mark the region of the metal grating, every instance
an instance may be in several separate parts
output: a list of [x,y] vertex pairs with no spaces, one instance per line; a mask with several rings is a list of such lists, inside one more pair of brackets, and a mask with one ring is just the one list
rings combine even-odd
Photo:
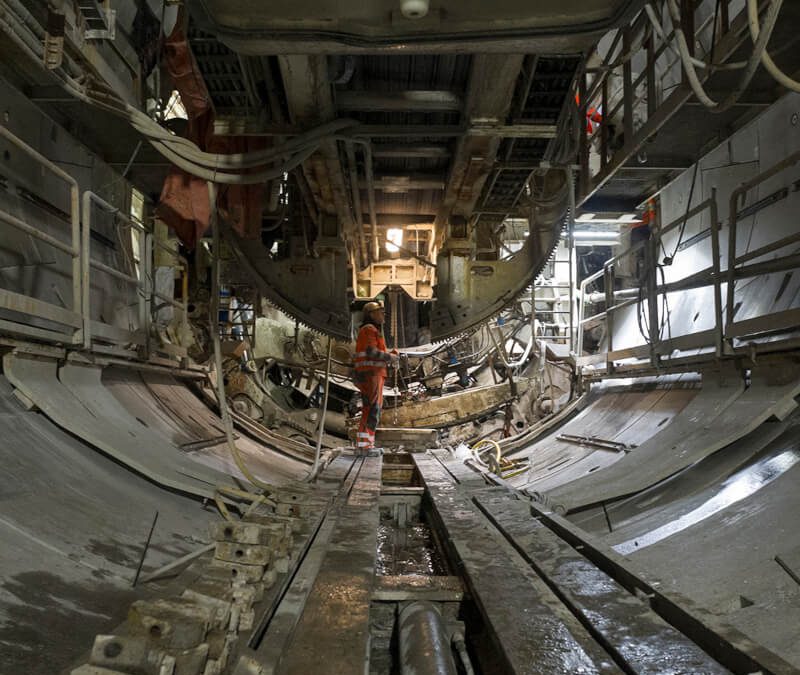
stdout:
[[216,110],[249,110],[259,105],[253,94],[248,91],[239,56],[212,36],[201,31],[190,25],[189,40],[193,54],[203,75],[210,96]]
[[[512,107],[512,122],[517,123],[544,123],[555,124],[572,90],[572,83],[581,60],[578,56],[560,57],[529,56],[525,63]],[[480,208],[480,221],[502,222],[505,213],[514,209],[519,199],[532,167],[544,159],[550,140],[522,138],[518,139],[507,139],[502,143],[498,158],[501,163],[522,164],[527,168],[496,168],[484,192]]]

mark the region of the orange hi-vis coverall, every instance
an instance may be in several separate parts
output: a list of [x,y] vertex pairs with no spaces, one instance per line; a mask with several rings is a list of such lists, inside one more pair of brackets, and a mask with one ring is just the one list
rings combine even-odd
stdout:
[[365,323],[361,328],[358,335],[354,360],[354,382],[361,393],[362,403],[361,421],[357,434],[357,449],[372,449],[375,444],[375,432],[379,423],[383,398],[383,388],[387,373],[387,365],[391,360],[391,355],[387,353],[385,341],[378,327],[371,323]]

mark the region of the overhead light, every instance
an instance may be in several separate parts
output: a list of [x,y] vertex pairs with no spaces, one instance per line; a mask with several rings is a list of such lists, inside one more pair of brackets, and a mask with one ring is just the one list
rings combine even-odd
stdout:
[[585,213],[575,219],[574,223],[607,224],[629,224],[641,222],[641,217],[634,213],[624,214],[615,218],[594,217],[598,214],[590,213]]
[[620,239],[619,234],[615,232],[601,231],[582,230],[573,232],[573,238],[576,245],[589,246],[595,245],[600,246],[616,246],[620,245]]
[[385,246],[386,250],[391,253],[395,253],[399,251],[398,247],[402,246],[403,240],[403,230],[399,228],[391,228],[387,230],[386,238],[387,240]]
[[188,119],[188,115],[178,90],[173,90],[171,93],[166,105],[164,115],[164,120],[177,119]]
[[615,232],[608,232],[596,231],[580,230],[573,232],[573,238],[580,240],[592,239],[595,240],[615,240],[619,238],[619,234]]

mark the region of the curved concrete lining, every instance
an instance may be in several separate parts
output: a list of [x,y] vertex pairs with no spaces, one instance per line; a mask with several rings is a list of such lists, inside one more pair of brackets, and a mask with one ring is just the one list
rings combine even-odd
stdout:
[[[167,438],[182,453],[198,464],[227,474],[246,484],[247,480],[236,464],[224,439],[225,433],[221,420],[184,382],[165,373],[157,373],[126,368],[113,367],[103,370],[102,380],[104,388],[127,410],[150,428]],[[262,443],[243,433],[235,435],[235,442],[247,468],[261,480],[277,486],[302,477],[308,472],[306,464],[271,447],[268,442]]]
[[[212,419],[222,426],[214,414],[182,384],[175,381],[175,390],[185,390],[180,398],[186,405],[181,417],[176,417],[176,404],[169,412],[132,370],[122,396],[119,384],[127,378],[115,377],[111,390],[104,385],[101,366],[69,363],[59,368],[55,360],[9,354],[4,357],[4,371],[10,382],[29,398],[49,417],[60,426],[148,478],[167,487],[203,497],[213,497],[215,485],[231,484],[232,477],[241,478],[241,473],[235,465],[226,444],[220,442],[191,454],[180,449],[180,440],[191,438],[192,420],[201,415],[206,423],[204,431],[210,429]],[[304,474],[305,466],[248,438],[238,440],[237,444],[249,468],[263,480],[280,484]],[[128,407],[136,398],[139,402]]]
[[540,491],[546,491],[608,467],[625,457],[626,450],[612,451],[556,439],[563,434],[586,437],[594,437],[626,445],[628,452],[635,453],[639,447],[668,424],[692,401],[699,391],[692,388],[675,388],[641,392],[616,393],[603,396],[580,415],[560,429],[552,436],[533,448],[532,455],[532,470],[526,475],[524,487]]
[[782,419],[797,407],[794,399],[800,392],[799,369],[784,365],[773,367],[765,366],[753,370],[750,387],[745,391],[743,381],[733,373],[705,375],[702,391],[668,426],[613,465],[548,492],[547,499],[551,505],[560,505],[568,511],[637,493],[669,477],[682,469],[727,446],[754,430],[773,415]]

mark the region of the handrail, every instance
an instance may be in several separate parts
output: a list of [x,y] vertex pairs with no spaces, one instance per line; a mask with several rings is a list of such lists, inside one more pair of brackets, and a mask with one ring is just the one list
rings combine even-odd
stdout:
[[[76,179],[15,135],[5,125],[0,125],[0,136],[27,155],[51,173],[68,184],[70,193],[70,212],[71,246],[41,231],[9,213],[0,210],[0,217],[5,223],[66,253],[72,258],[72,313],[80,319],[80,327],[76,328],[69,337],[69,341],[74,344],[85,343],[85,318],[88,313],[88,307],[83,302],[81,271],[82,271],[81,258],[79,188]],[[18,324],[18,332],[41,338],[42,329],[34,330],[24,324]],[[62,307],[46,303],[63,311]]]
[[[185,277],[190,267],[186,258],[156,239],[146,226],[90,190],[80,193],[79,184],[69,173],[34,149],[4,126],[0,124],[0,137],[24,153],[59,179],[67,183],[70,193],[69,221],[70,225],[70,242],[65,241],[0,208],[0,222],[25,234],[69,256],[71,260],[72,309],[7,289],[0,289],[0,308],[41,321],[68,327],[72,330],[66,334],[63,328],[44,328],[25,320],[0,318],[3,330],[35,339],[92,349],[94,336],[117,344],[135,343],[149,350],[150,327],[152,322],[151,307],[155,298],[180,310],[184,328],[188,325],[188,287],[183,283],[181,301],[157,292],[152,282],[153,267],[152,252],[156,246],[168,251],[183,268]],[[138,273],[119,270],[114,265],[92,258],[90,244],[94,208],[111,215],[125,227],[139,231]],[[138,328],[132,330],[120,328],[91,318],[91,271],[100,272],[136,288],[138,300]]]
[[[665,235],[706,210],[710,212],[713,262],[710,276],[698,279],[697,286],[714,285],[715,307],[715,344],[718,354],[722,353],[721,276],[719,269],[719,248],[716,197],[716,190],[712,189],[711,196],[664,226],[654,229],[649,239],[624,250],[604,263],[604,268],[583,279],[580,286],[580,303],[578,327],[578,343],[577,356],[581,357],[583,351],[584,327],[591,322],[606,321],[609,348],[607,352],[609,369],[614,357],[620,357],[613,349],[613,315],[621,309],[647,300],[651,322],[658,317],[657,296],[670,292],[673,285],[681,282],[674,282],[658,285],[656,277],[655,251]],[[614,291],[615,272],[618,262],[643,250],[648,260],[646,285],[639,290],[636,298],[630,298],[628,293]],[[585,318],[586,292],[587,286],[602,276],[605,276],[605,286],[606,310]],[[650,335],[645,338],[649,342],[651,360],[655,361],[661,356],[663,342],[651,324]],[[621,350],[626,353],[631,350]]]
[[[733,323],[734,315],[734,309],[736,270],[737,265],[751,259],[747,254],[740,256],[736,256],[736,246],[738,218],[738,202],[749,190],[797,163],[800,162],[800,151],[797,151],[739,186],[731,192],[729,203],[729,241],[727,279],[726,322],[725,333],[729,333]],[[781,248],[786,245],[786,241],[790,237],[786,237],[756,250],[761,255]],[[791,243],[797,240],[793,235]]]
[[[114,277],[137,287],[139,302],[139,327],[146,339],[150,332],[151,314],[156,299],[179,310],[181,315],[181,321],[184,326],[188,325],[188,290],[185,283],[182,287],[182,297],[181,301],[158,292],[153,281],[153,270],[152,251],[155,246],[168,252],[183,265],[184,273],[188,273],[189,265],[187,258],[155,238],[152,232],[141,223],[123,212],[91,191],[86,191],[83,196],[84,244],[84,264],[104,272]],[[89,251],[89,236],[91,229],[91,207],[93,203],[109,214],[111,214],[142,233],[139,242],[140,277],[123,273],[91,258]],[[89,283],[84,290],[88,299]],[[131,338],[136,338],[135,333],[130,333]]]
[[[147,289],[145,280],[148,276],[145,240],[149,234],[145,227],[95,193],[87,190],[83,194],[82,262],[83,268],[83,293],[86,306],[90,308],[90,269],[94,268],[137,288],[138,300],[138,320],[139,330],[144,336],[144,340],[133,331],[123,331],[129,336],[131,341],[146,344],[149,331],[146,302]],[[93,203],[105,212],[125,222],[128,226],[136,229],[143,233],[139,241],[139,254],[141,269],[140,277],[123,273],[92,258],[90,250],[90,240]],[[85,316],[86,325],[85,332],[85,347],[90,347],[93,333],[92,324],[88,310]]]
[[[652,264],[648,266],[648,287],[642,289],[641,294],[656,312],[650,316],[658,318],[657,297],[674,291],[710,286],[714,289],[715,328],[663,340],[651,329],[649,343],[652,365],[657,366],[656,360],[669,353],[676,344],[686,348],[701,348],[713,344],[717,358],[735,353],[734,340],[753,333],[754,327],[763,328],[762,332],[796,327],[800,310],[790,309],[765,315],[772,318],[764,329],[763,317],[755,317],[738,322],[734,321],[735,284],[738,280],[800,268],[800,255],[796,252],[783,255],[775,259],[757,262],[750,262],[800,241],[800,232],[781,237],[752,251],[739,254],[737,250],[737,227],[740,214],[739,203],[742,197],[752,189],[800,162],[800,150],[788,156],[734,189],[729,197],[729,220],[727,270],[721,270],[720,230],[721,226],[717,215],[716,190],[712,189],[710,197],[666,225],[654,230],[653,235],[646,243],[649,247]],[[658,284],[655,277],[656,269],[654,254],[663,236],[706,210],[710,211],[711,266],[677,281]],[[613,359],[642,353],[640,348],[613,350],[613,313],[632,302],[624,299],[616,303],[616,298],[624,295],[613,293],[614,271],[617,262],[644,244],[639,244],[615,256],[605,263],[604,268],[583,280],[580,287],[580,308],[578,328],[578,364],[582,360],[584,326],[594,321],[606,321],[609,334],[609,348],[605,355],[608,371],[613,370]],[[606,310],[588,318],[584,316],[587,286],[604,274],[606,278]],[[722,283],[727,283],[727,296],[723,314]]]

